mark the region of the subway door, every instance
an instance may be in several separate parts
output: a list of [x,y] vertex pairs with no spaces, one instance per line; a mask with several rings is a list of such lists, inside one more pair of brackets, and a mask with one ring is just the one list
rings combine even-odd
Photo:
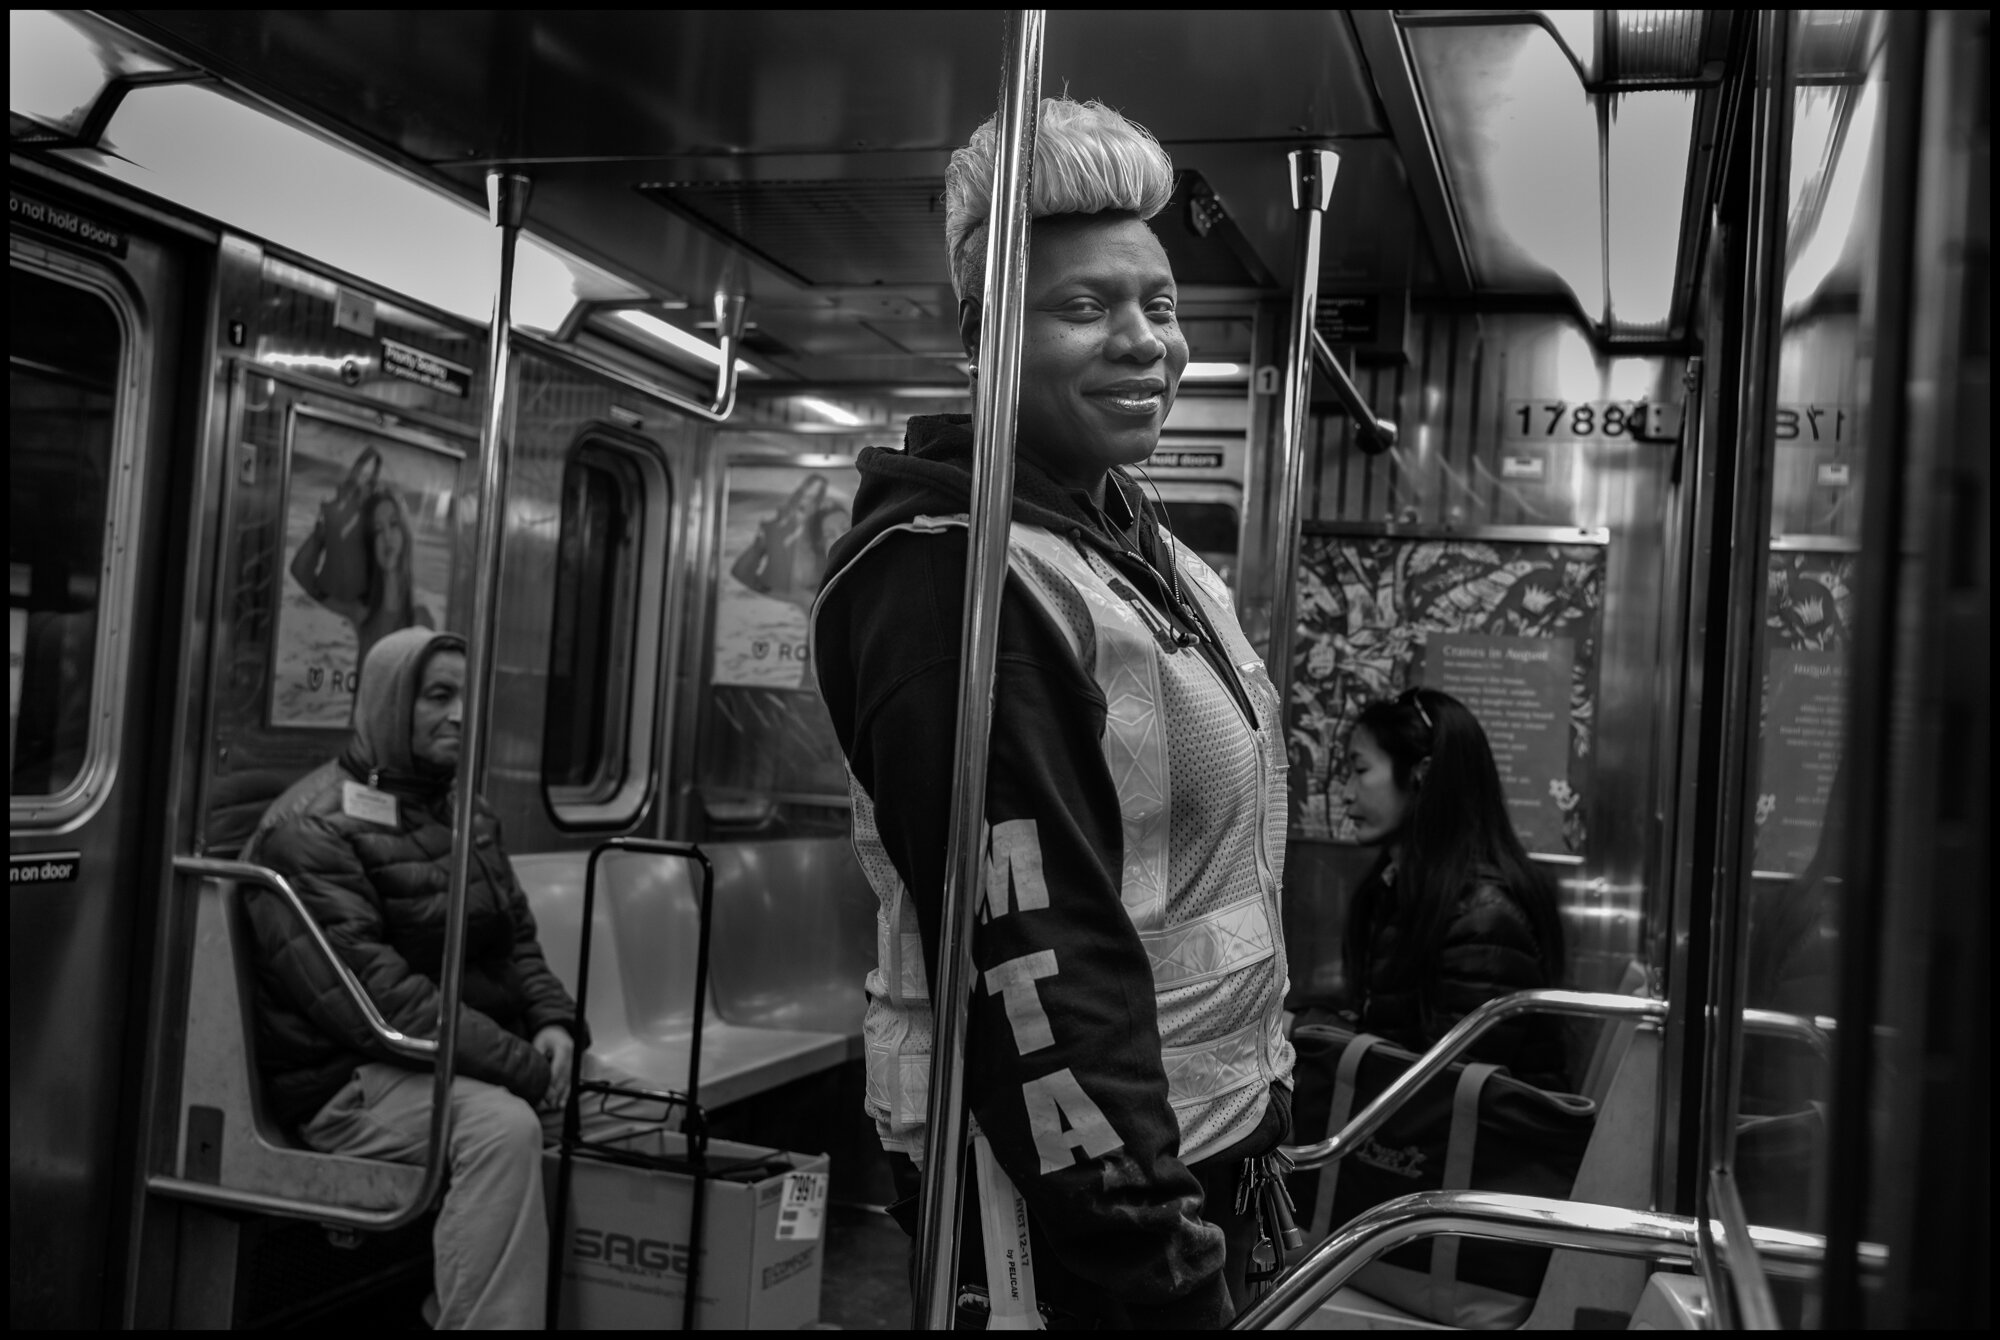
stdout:
[[10,1326],[19,1327],[115,1325],[130,1204],[148,938],[157,895],[144,860],[163,841],[163,752],[179,616],[163,609],[181,590],[166,538],[173,349],[182,343],[184,266],[178,253],[137,233],[109,211],[15,190],[10,233],[10,1272]]

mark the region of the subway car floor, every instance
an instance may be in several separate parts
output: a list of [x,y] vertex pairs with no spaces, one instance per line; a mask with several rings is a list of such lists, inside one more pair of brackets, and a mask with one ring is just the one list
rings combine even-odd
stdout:
[[908,1330],[911,1312],[908,1265],[909,1238],[885,1212],[874,1207],[836,1204],[830,1210],[828,1239],[821,1294],[821,1327],[848,1330]]
[[[836,1203],[829,1207],[827,1240],[822,1279],[819,1329],[893,1331],[909,1329],[908,1237],[879,1207]],[[420,1331],[429,1329],[423,1317],[423,1303],[430,1290],[428,1271],[414,1270],[406,1276],[336,1308],[313,1310],[279,1329],[306,1329],[361,1333],[372,1331]]]

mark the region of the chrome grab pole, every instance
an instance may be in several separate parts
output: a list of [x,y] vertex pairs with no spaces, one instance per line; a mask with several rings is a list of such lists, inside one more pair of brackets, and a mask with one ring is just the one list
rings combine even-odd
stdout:
[[979,894],[985,843],[984,803],[999,615],[1013,487],[1021,322],[1028,254],[1029,210],[1046,12],[1026,9],[1008,13],[978,360],[971,522],[954,757],[956,761],[937,981],[933,986],[934,1034],[917,1247],[917,1321],[921,1329],[952,1330],[955,1314],[965,1114],[963,1104],[964,1051],[971,970],[972,899]]
[[490,216],[500,235],[498,272],[489,341],[487,417],[481,441],[473,595],[465,681],[461,752],[454,795],[451,872],[440,1000],[439,1061],[435,1071],[433,1101],[445,1116],[433,1124],[429,1161],[441,1162],[450,1131],[449,1107],[460,1015],[468,892],[474,860],[474,822],[481,783],[490,708],[506,487],[511,450],[509,377],[512,347],[511,312],[516,248],[531,192],[529,179],[522,175],[493,169],[486,175]]
[[1667,1002],[1629,995],[1540,989],[1517,992],[1484,1003],[1460,1019],[1445,1035],[1336,1134],[1312,1144],[1285,1147],[1285,1152],[1298,1170],[1320,1168],[1348,1154],[1369,1137],[1417,1090],[1447,1069],[1485,1032],[1517,1016],[1540,1013],[1625,1020],[1665,1022]]
[[1714,1229],[1701,1240],[1696,1263],[1724,1325],[1759,1328],[1775,1323],[1776,1311],[1768,1282],[1742,1235],[1742,1212],[1734,1182],[1735,1128],[1741,1105],[1741,1049],[1749,941],[1745,899],[1754,846],[1754,828],[1745,822],[1746,801],[1757,791],[1758,686],[1768,644],[1762,612],[1769,562],[1775,465],[1775,400],[1780,372],[1781,304],[1785,266],[1794,67],[1791,48],[1795,19],[1788,10],[1756,11],[1748,106],[1751,124],[1742,357],[1727,539],[1726,612],[1714,616],[1726,627],[1719,690],[1720,723],[1714,765],[1703,773],[1714,799],[1715,843],[1707,872],[1712,905],[1702,1082],[1703,1119],[1697,1145],[1704,1175],[1695,1182],[1696,1214]]
[[[450,1092],[454,1075],[464,969],[465,915],[472,864],[473,824],[483,759],[490,690],[507,465],[511,442],[507,429],[513,268],[519,233],[525,216],[530,186],[527,177],[495,170],[487,178],[490,216],[500,231],[499,269],[490,338],[488,416],[481,444],[471,636],[467,638],[467,661],[461,749],[453,815],[451,872],[435,1057],[432,1116],[419,1198],[409,1208],[383,1213],[315,1207],[311,1217],[379,1231],[408,1222],[433,1199],[443,1174],[451,1126]],[[296,1216],[299,1206],[280,1198],[203,1187],[174,1178],[148,1180],[153,1189],[219,1204]],[[258,878],[261,870],[253,865],[243,877]]]
[[1292,325],[1287,353],[1284,414],[1279,460],[1273,473],[1280,494],[1266,542],[1270,543],[1268,669],[1282,707],[1289,700],[1290,668],[1294,631],[1304,465],[1304,437],[1311,395],[1322,230],[1339,163],[1339,154],[1327,149],[1299,149],[1288,154],[1293,204],[1298,216]]

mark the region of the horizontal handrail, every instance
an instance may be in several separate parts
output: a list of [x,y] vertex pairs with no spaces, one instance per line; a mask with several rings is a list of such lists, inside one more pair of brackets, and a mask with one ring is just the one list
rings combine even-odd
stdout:
[[340,959],[292,885],[281,875],[267,867],[245,862],[190,856],[175,856],[175,872],[256,884],[279,895],[303,925],[318,954],[336,976],[380,1043],[401,1056],[428,1063],[435,1060],[438,1043],[433,1039],[412,1037],[388,1024],[349,967]]
[[592,370],[706,420],[721,423],[732,417],[740,381],[738,364],[747,305],[744,295],[718,290],[714,303],[719,352],[713,397],[705,403],[662,382],[648,380],[598,358],[590,358],[573,344],[574,335],[591,308],[582,304],[572,310],[572,318],[555,338],[542,337],[529,330],[515,330],[513,341],[546,352],[554,352],[587,363]]
[[1396,445],[1399,434],[1395,423],[1374,415],[1351,378],[1324,337],[1315,328],[1312,333],[1312,346],[1318,365],[1333,383],[1338,397],[1349,414],[1356,422],[1358,431],[1375,439],[1378,451],[1388,451]]
[[1518,992],[1489,1001],[1465,1015],[1442,1038],[1335,1135],[1313,1144],[1286,1147],[1284,1152],[1299,1170],[1318,1168],[1339,1159],[1370,1137],[1411,1095],[1454,1063],[1478,1038],[1497,1025],[1524,1014],[1543,1013],[1662,1022],[1668,1014],[1665,1001],[1620,994],[1544,989]]
[[[1699,1223],[1690,1217],[1521,1195],[1472,1191],[1430,1192],[1402,1196],[1371,1208],[1328,1237],[1279,1278],[1268,1296],[1237,1317],[1231,1330],[1295,1329],[1357,1273],[1382,1255],[1424,1238],[1452,1235],[1643,1258],[1683,1267],[1694,1262]],[[1747,1236],[1757,1251],[1779,1265],[1813,1271],[1824,1263],[1825,1239],[1819,1235],[1751,1227]],[[1878,1247],[1874,1257],[1887,1259]]]
[[1837,1025],[1834,1019],[1824,1016],[1805,1016],[1774,1010],[1747,1008],[1741,1014],[1746,1031],[1788,1038],[1802,1043],[1808,1047],[1822,1060],[1830,1061],[1832,1054],[1832,1034]]
[[[421,1182],[407,1204],[379,1210],[304,1201],[161,1174],[146,1177],[147,1191],[230,1210],[311,1221],[324,1225],[374,1232],[389,1232],[414,1222],[425,1213],[443,1188],[445,1163],[442,1153],[442,1123],[449,1108],[433,1103],[430,1134]],[[399,1054],[435,1065],[438,1045],[434,1040],[413,1038],[388,1025],[349,968],[339,958],[288,880],[269,868],[246,862],[183,855],[174,857],[174,873],[253,883],[279,894],[305,927],[316,949],[330,965],[380,1041]]]

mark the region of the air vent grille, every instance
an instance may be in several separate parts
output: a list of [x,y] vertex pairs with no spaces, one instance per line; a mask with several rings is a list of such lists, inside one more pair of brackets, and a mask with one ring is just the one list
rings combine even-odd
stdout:
[[941,179],[922,179],[719,182],[668,182],[640,186],[639,192],[751,252],[807,285],[935,284],[947,280]]
[[[942,178],[655,183],[639,186],[640,193],[809,286],[941,284],[949,281],[945,252]],[[1181,286],[1272,287],[1273,281],[1222,204],[1197,172],[1183,171],[1169,206],[1152,222]]]
[[1705,14],[1697,10],[1620,10],[1606,32],[1610,47],[1606,54],[1606,76],[1615,81],[1686,80],[1702,74]]

